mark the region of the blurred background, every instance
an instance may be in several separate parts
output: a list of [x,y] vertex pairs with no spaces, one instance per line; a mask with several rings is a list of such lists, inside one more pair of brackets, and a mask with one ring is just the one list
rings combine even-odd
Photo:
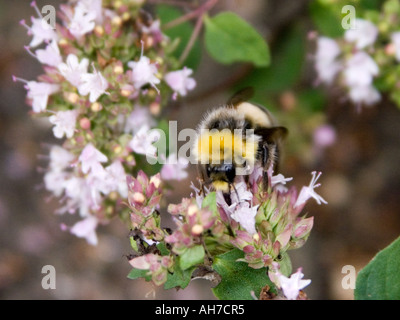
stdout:
[[[282,124],[288,128],[290,133],[286,142],[282,173],[287,177],[294,177],[293,184],[300,188],[310,182],[310,171],[322,171],[321,186],[317,191],[329,204],[320,206],[310,201],[305,210],[315,219],[310,238],[303,248],[290,252],[294,270],[302,266],[305,278],[313,281],[305,291],[310,299],[353,299],[353,291],[342,289],[342,266],[353,265],[358,272],[378,252],[400,235],[400,110],[384,97],[378,105],[358,111],[340,92],[326,90],[317,84],[312,59],[315,44],[310,38],[310,32],[315,29],[310,14],[310,1],[274,0],[221,0],[214,11],[227,10],[235,11],[252,25],[266,38],[272,52],[272,62],[270,68],[254,70],[248,65],[221,66],[203,54],[195,75],[198,85],[186,98],[172,105],[163,116],[178,121],[178,129],[195,128],[202,114],[211,107],[223,104],[236,88],[253,85],[257,90],[256,100],[271,109]],[[126,278],[131,268],[125,256],[131,252],[128,235],[129,229],[115,218],[109,225],[98,227],[99,244],[96,248],[60,229],[60,223],[68,223],[68,217],[54,215],[59,203],[44,190],[42,179],[49,145],[56,143],[48,123],[31,117],[25,101],[26,92],[22,84],[12,82],[12,74],[30,80],[42,73],[41,66],[22,47],[31,41],[19,21],[35,14],[28,1],[0,1],[0,262],[0,299],[215,299],[206,280],[195,280],[183,291],[163,290],[141,280],[130,280]],[[189,179],[173,184],[174,192],[168,195],[168,201],[173,203],[190,194],[189,184],[196,179],[195,167],[189,167]],[[44,290],[41,285],[43,268],[47,264],[56,268],[56,290]],[[50,3],[57,8],[62,1],[37,1],[39,7]]]

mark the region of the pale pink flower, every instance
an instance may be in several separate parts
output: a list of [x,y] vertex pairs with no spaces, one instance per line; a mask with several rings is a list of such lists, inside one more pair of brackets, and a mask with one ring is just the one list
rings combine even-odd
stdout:
[[68,173],[67,173],[63,171],[55,170],[51,170],[47,172],[46,172],[44,176],[44,182],[46,190],[50,191],[57,197],[61,196],[64,190],[64,183],[68,178]]
[[150,113],[149,108],[147,108],[140,106],[136,105],[134,109],[131,113],[126,120],[125,126],[124,128],[124,132],[133,134],[135,133],[144,125],[148,127],[152,127],[156,124],[153,118]]
[[75,157],[74,155],[65,149],[60,146],[55,145],[51,147],[50,153],[50,157],[49,168],[53,171],[61,171],[68,168]]
[[141,88],[144,84],[149,84],[155,88],[158,92],[156,85],[160,83],[160,79],[156,78],[157,69],[156,65],[151,63],[149,58],[143,55],[143,42],[142,47],[141,55],[138,61],[132,61],[128,62],[128,66],[132,69],[131,79],[135,88],[137,89]]
[[92,11],[87,11],[86,7],[83,3],[79,2],[75,7],[74,14],[68,26],[68,29],[73,36],[77,39],[81,39],[86,33],[92,32],[95,26],[96,13]]
[[246,230],[250,235],[252,235],[256,233],[255,224],[255,217],[257,213],[258,209],[258,205],[256,206],[250,207],[250,205],[248,202],[244,202],[240,204],[239,204],[231,215],[231,218],[238,222],[242,228]]
[[327,84],[331,84],[342,67],[341,63],[337,59],[341,52],[340,48],[336,41],[330,38],[324,37],[319,37],[317,41],[317,47],[315,57],[315,69],[318,75],[319,80]]
[[286,183],[287,182],[293,180],[293,178],[292,177],[286,178],[281,174],[279,174],[275,176],[272,176],[271,181],[271,186],[273,187],[278,184],[285,185]]
[[65,134],[66,138],[71,138],[74,134],[76,124],[76,120],[78,115],[78,111],[76,110],[70,110],[66,111],[60,111],[53,115],[49,117],[49,121],[56,126],[53,127],[53,132],[55,137],[59,139],[63,138]]
[[355,29],[348,29],[345,33],[344,37],[346,41],[351,42],[355,42],[356,48],[358,49],[362,49],[373,44],[378,36],[378,28],[371,22],[367,20],[360,19],[356,19]]
[[82,172],[86,174],[90,171],[91,169],[93,174],[94,173],[99,169],[99,165],[101,166],[100,162],[101,163],[107,162],[107,157],[97,149],[92,145],[94,144],[89,143],[83,150],[80,156],[79,157],[79,161],[81,162],[82,166]]
[[48,25],[46,21],[44,21],[41,17],[39,18],[35,18],[31,17],[32,26],[30,28],[27,24],[26,26],[25,20],[21,20],[20,23],[22,25],[28,30],[28,35],[32,35],[33,37],[29,45],[31,47],[36,47],[43,43],[43,42],[50,41],[57,41],[58,39],[57,33]]
[[64,78],[68,81],[74,86],[78,88],[82,83],[82,75],[86,74],[88,69],[89,61],[87,58],[83,58],[80,63],[77,56],[73,54],[69,54],[66,59],[66,63],[59,64],[58,69]]
[[171,154],[167,159],[161,170],[161,178],[164,180],[182,180],[187,178],[188,174],[186,170],[185,170],[188,166],[188,160],[184,158],[181,157],[177,158],[176,154]]
[[89,99],[91,103],[95,102],[101,95],[106,93],[106,89],[108,88],[108,84],[107,80],[103,77],[101,73],[94,68],[94,73],[87,73],[81,75],[81,83],[78,88],[79,93],[84,96],[90,94]]
[[165,80],[172,90],[178,93],[182,96],[186,96],[188,90],[192,90],[194,89],[196,85],[196,81],[192,78],[188,77],[194,72],[190,69],[185,67],[184,69],[170,72],[165,75]]
[[62,62],[62,58],[56,41],[53,40],[52,42],[47,45],[45,49],[39,49],[35,51],[36,57],[41,63],[47,65],[51,66],[56,67]]
[[122,164],[119,160],[115,160],[112,164],[105,168],[105,169],[108,174],[108,183],[109,183],[112,190],[117,190],[119,193],[123,198],[127,198],[128,194],[128,186],[126,181],[126,177],[127,175],[124,168]]
[[89,12],[94,13],[95,16],[94,19],[97,24],[101,24],[103,21],[102,4],[102,0],[80,0],[80,2],[86,11]]
[[301,279],[305,276],[304,275],[301,268],[299,268],[296,273],[292,274],[289,278],[281,274],[278,275],[279,280],[281,289],[282,289],[283,293],[288,300],[296,300],[299,294],[299,292],[311,283],[311,279],[303,280]]
[[315,131],[314,130],[313,137],[314,145],[319,148],[324,148],[329,146],[333,144],[336,140],[336,132],[333,126],[327,124],[319,126]]
[[311,173],[313,177],[309,185],[310,186],[305,186],[302,188],[294,206],[295,207],[305,204],[305,203],[308,199],[313,198],[317,201],[318,205],[322,203],[327,204],[327,202],[319,195],[313,190],[321,185],[322,184],[315,184],[322,173],[320,172],[317,174],[315,171]]
[[150,130],[150,128],[145,125],[143,125],[130,142],[129,147],[135,152],[139,154],[143,154],[149,156],[155,157],[157,153],[157,147],[152,144],[159,140],[161,135],[157,130]]
[[380,93],[376,88],[371,85],[365,85],[367,86],[363,86],[353,87],[349,89],[349,96],[352,102],[356,104],[362,104],[368,106],[374,105],[375,104],[380,101],[381,97]]
[[379,71],[379,68],[375,61],[364,51],[359,51],[354,54],[346,63],[346,67],[344,73],[344,78],[347,86],[351,87],[367,86],[372,84],[374,76],[378,75]]
[[81,238],[85,238],[89,244],[93,245],[97,245],[98,241],[98,239],[96,233],[96,229],[98,224],[98,220],[95,216],[89,215],[84,219],[76,223],[71,227],[70,232],[76,236]]
[[35,113],[39,113],[46,110],[49,96],[59,91],[60,86],[56,84],[45,83],[43,82],[30,81],[26,83],[25,87],[28,91],[27,97],[32,100],[32,108]]

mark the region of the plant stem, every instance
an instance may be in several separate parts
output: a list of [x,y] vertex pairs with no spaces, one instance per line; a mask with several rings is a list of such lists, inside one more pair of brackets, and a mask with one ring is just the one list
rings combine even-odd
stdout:
[[196,4],[188,2],[187,0],[180,1],[178,0],[148,0],[148,3],[153,4],[164,4],[168,5],[182,7],[191,8],[193,9],[197,7]]
[[197,17],[202,16],[205,12],[209,11],[212,7],[216,5],[216,3],[220,0],[209,0],[195,10],[188,13],[178,18],[167,23],[163,26],[163,29],[166,30],[176,26],[185,22],[193,19]]
[[179,59],[179,61],[181,64],[185,61],[191,50],[197,38],[200,33],[203,23],[204,16],[205,14],[204,13],[197,19],[195,27],[187,44]]

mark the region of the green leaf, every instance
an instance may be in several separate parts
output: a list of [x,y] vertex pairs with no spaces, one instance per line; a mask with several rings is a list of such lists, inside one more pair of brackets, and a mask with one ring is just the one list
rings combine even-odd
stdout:
[[264,67],[269,65],[270,61],[269,50],[267,44],[261,35],[250,25],[244,20],[234,13],[230,12],[223,12],[211,18],[205,17],[205,43],[208,53],[218,62],[225,64],[231,64],[235,62],[250,62],[259,67]]
[[127,277],[130,279],[135,280],[133,279],[143,278],[147,281],[150,281],[152,278],[151,274],[147,276],[148,270],[144,270],[133,268],[130,272]]
[[214,215],[218,215],[218,212],[216,200],[216,192],[210,192],[204,199],[202,203],[202,208],[207,208],[211,211],[212,211]]
[[156,245],[158,249],[159,249],[162,256],[166,256],[170,254],[170,252],[167,248],[164,242],[160,242]]
[[256,94],[254,98],[255,101],[264,103],[265,96],[271,93],[281,92],[292,87],[301,76],[305,59],[305,45],[306,31],[302,26],[296,25],[288,32],[280,37],[277,44],[272,50],[272,63],[270,67],[266,68],[256,68],[240,83],[240,87],[249,86],[254,87]]
[[400,236],[398,239],[377,254],[364,269],[359,272],[356,283],[355,296],[355,300],[399,300],[400,298],[400,248]]
[[179,288],[183,289],[187,287],[190,282],[192,274],[196,267],[192,267],[188,269],[184,270],[182,270],[179,266],[179,264],[176,264],[174,270],[173,274],[168,274],[166,283],[164,285],[164,289]]
[[255,269],[248,267],[247,263],[243,262],[237,262],[236,260],[244,257],[243,252],[238,249],[234,249],[226,253],[216,256],[213,265],[214,270],[218,272],[222,279],[218,286],[213,289],[215,296],[221,300],[253,300],[251,293],[253,291],[256,297],[260,296],[261,289],[267,284],[272,290],[276,290],[273,284],[270,280],[267,274],[267,268]]
[[289,256],[286,251],[285,253],[282,254],[282,258],[279,262],[280,267],[279,270],[282,274],[288,277],[291,275],[292,271],[292,266],[291,261]]
[[342,26],[342,15],[341,11],[344,4],[337,2],[322,0],[315,0],[310,3],[310,14],[313,21],[318,30],[322,35],[334,38],[342,36],[344,34],[344,30]]
[[[193,32],[194,27],[190,22],[186,22],[162,32],[172,40],[177,39],[179,40],[176,50],[173,54],[177,59],[181,56]],[[156,12],[160,19],[162,24],[163,25],[182,16],[182,12],[174,7],[166,5],[158,5],[156,8]],[[200,43],[197,39],[188,56],[184,62],[184,65],[194,70],[197,68],[200,63],[201,59],[201,48]]]
[[189,248],[180,256],[179,265],[182,270],[184,270],[188,269],[193,266],[202,263],[204,260],[205,251],[202,245],[197,245],[196,246]]

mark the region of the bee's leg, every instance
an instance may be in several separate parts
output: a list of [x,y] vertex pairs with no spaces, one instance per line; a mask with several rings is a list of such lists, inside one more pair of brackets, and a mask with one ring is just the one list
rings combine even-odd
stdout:
[[204,172],[201,168],[199,164],[197,167],[198,174],[198,178],[200,185],[200,194],[203,194],[205,197],[205,186],[206,182],[205,181]]
[[270,152],[269,147],[267,143],[264,143],[262,147],[262,158],[263,176],[263,180],[262,182],[263,186],[263,190],[267,190],[268,189],[269,181],[268,174],[267,170],[268,170],[270,164],[269,163],[269,156]]

